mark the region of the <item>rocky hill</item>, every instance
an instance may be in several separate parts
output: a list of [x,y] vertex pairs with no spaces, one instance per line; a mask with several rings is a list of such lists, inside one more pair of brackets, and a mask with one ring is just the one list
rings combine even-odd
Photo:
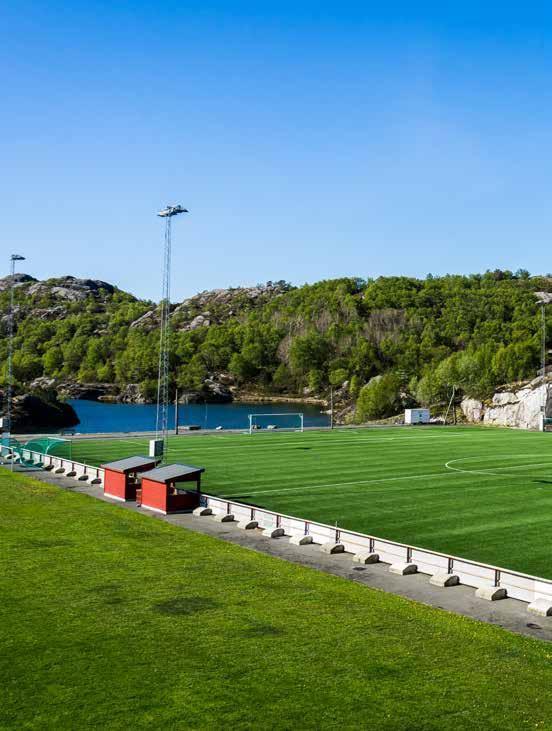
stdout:
[[[552,299],[552,277],[529,275],[527,271],[511,272],[499,270],[466,276],[450,275],[420,279],[405,277],[383,277],[378,279],[340,278],[294,288],[282,281],[249,287],[209,290],[172,305],[171,389],[197,400],[304,398],[326,400],[332,387],[335,405],[344,419],[360,421],[387,418],[414,404],[429,405],[434,411],[445,410],[454,387],[457,399],[476,399],[488,413],[487,420],[502,418],[491,411],[507,404],[489,403],[500,384],[532,380],[539,368],[541,340],[541,303]],[[35,389],[55,388],[62,396],[131,401],[155,400],[157,376],[159,308],[101,280],[66,277],[39,281],[24,273],[15,276],[15,318],[16,324],[14,372],[18,394]],[[0,279],[0,362],[5,362],[7,351],[6,333],[10,278]]]
[[[288,291],[291,286],[285,282],[281,281],[275,283],[271,282],[253,287],[218,289],[204,291],[171,307],[171,325],[174,330],[184,332],[215,325],[219,325],[232,318],[236,318],[243,321],[251,311],[258,309],[270,302],[276,297]],[[139,318],[131,323],[130,327],[147,331],[152,331],[159,327],[159,309],[155,307],[150,309]]]

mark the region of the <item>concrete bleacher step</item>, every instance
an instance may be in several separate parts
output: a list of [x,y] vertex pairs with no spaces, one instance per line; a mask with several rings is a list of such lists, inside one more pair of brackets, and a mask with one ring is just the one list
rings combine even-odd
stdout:
[[248,530],[257,529],[259,524],[257,520],[250,520],[244,519],[246,520],[241,520],[237,522],[237,526],[242,529]]
[[300,536],[291,536],[289,540],[289,544],[300,546],[313,544],[313,540],[312,536],[308,535],[304,535]]
[[460,583],[459,578],[457,575],[450,573],[436,573],[430,577],[429,583],[434,586],[446,588],[447,587],[456,586]]
[[327,542],[320,545],[320,550],[324,553],[330,554],[345,553],[345,545],[339,542]]
[[361,551],[355,554],[354,554],[352,559],[354,563],[369,564],[377,563],[381,560],[378,553],[367,551]]
[[507,590],[501,587],[489,585],[490,586],[483,586],[478,588],[475,593],[475,597],[490,601],[494,601],[501,600],[507,598]]
[[217,522],[232,522],[236,519],[232,513],[227,513],[225,514],[215,514],[211,517]]
[[398,575],[402,575],[402,576],[414,574],[418,572],[418,568],[416,564],[409,562],[398,562],[389,566],[389,572]]
[[533,602],[528,605],[527,611],[533,614],[543,617],[547,617],[552,616],[552,599],[539,598]]

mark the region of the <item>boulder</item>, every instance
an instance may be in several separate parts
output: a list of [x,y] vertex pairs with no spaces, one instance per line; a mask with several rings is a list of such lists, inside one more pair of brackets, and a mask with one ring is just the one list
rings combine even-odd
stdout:
[[[118,402],[125,403],[143,404],[148,402],[148,401],[143,393],[139,384],[130,383],[123,387],[116,399]],[[100,400],[104,400],[102,397]]]
[[476,399],[466,398],[461,403],[461,410],[468,421],[473,422],[479,422],[483,419],[484,411],[483,403]]
[[234,399],[229,388],[224,384],[211,378],[207,378],[204,383],[205,400],[209,403],[229,403]]
[[60,401],[55,397],[46,399],[36,395],[27,394],[14,397],[12,404],[12,431],[17,433],[47,429],[60,429],[75,426],[80,423],[76,413],[71,405]]

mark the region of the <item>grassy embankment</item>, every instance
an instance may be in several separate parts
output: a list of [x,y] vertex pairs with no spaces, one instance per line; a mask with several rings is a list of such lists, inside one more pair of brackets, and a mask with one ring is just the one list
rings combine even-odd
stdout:
[[165,728],[279,728],[476,729],[550,728],[552,715],[552,651],[549,645],[261,555],[17,475],[0,469],[1,600],[0,607],[1,729]]

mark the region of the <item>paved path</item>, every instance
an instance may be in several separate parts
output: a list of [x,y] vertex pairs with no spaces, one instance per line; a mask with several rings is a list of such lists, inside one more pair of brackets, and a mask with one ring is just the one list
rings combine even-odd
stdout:
[[428,576],[424,574],[401,576],[390,574],[388,564],[382,563],[363,566],[353,564],[351,554],[326,555],[316,544],[297,546],[290,544],[288,538],[271,539],[260,530],[246,530],[238,528],[236,523],[219,523],[208,517],[197,517],[190,514],[176,514],[164,516],[136,506],[135,502],[121,503],[105,497],[101,487],[89,485],[45,471],[37,470],[28,473],[34,478],[114,504],[121,508],[142,513],[166,522],[237,544],[246,548],[331,574],[432,606],[502,627],[508,630],[535,638],[552,642],[552,617],[542,618],[527,613],[527,603],[512,599],[489,602],[475,597],[475,589],[465,586],[441,588],[430,585]]

